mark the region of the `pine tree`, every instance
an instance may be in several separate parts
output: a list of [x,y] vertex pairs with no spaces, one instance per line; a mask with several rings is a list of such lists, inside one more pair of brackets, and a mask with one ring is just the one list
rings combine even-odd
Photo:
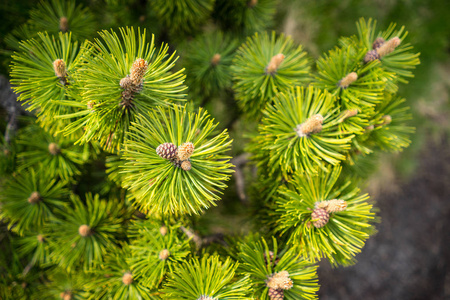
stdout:
[[[142,9],[142,23],[148,13],[161,23],[152,34],[135,26],[100,31],[95,39],[93,12],[72,2],[54,0],[41,2],[32,12],[30,21],[12,33],[8,43],[17,51],[12,55],[11,78],[14,89],[34,117],[24,119],[18,133],[2,154],[2,173],[8,174],[0,182],[0,216],[8,229],[9,252],[14,259],[6,261],[0,279],[0,298],[7,299],[159,299],[219,300],[226,299],[316,299],[318,289],[317,262],[325,259],[335,266],[353,264],[368,238],[375,232],[376,210],[368,195],[360,192],[361,183],[370,173],[381,151],[400,151],[409,145],[414,128],[407,123],[411,116],[398,92],[420,60],[408,42],[406,30],[393,25],[379,32],[374,21],[361,19],[357,23],[357,35],[340,39],[337,46],[313,62],[312,57],[289,36],[266,30],[273,24],[276,4],[274,0],[223,0],[155,1]],[[251,231],[216,239],[201,232],[202,217],[221,200],[234,171],[241,172],[231,154],[237,153],[233,139],[247,138],[245,148],[257,173],[242,176],[250,187]],[[241,132],[224,127],[203,108],[212,99],[227,111],[229,102],[239,108],[239,119],[254,125]],[[127,7],[120,1],[106,1],[105,13]],[[159,43],[160,34],[174,44]],[[185,70],[176,65],[179,54]],[[216,24],[206,31],[203,24]]]

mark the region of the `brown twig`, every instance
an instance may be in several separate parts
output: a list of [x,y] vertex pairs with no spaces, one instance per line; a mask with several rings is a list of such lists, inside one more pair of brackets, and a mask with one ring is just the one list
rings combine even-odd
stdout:
[[244,174],[242,168],[248,161],[249,156],[250,158],[250,153],[244,153],[232,159],[231,162],[235,167],[235,174],[236,189],[238,196],[242,203],[246,204],[247,205],[248,204],[248,200],[245,191],[245,181]]
[[215,242],[218,243],[222,243],[220,244],[226,245],[226,243],[224,240],[224,234],[220,233],[215,234],[204,237],[202,237],[190,229],[185,228],[187,227],[181,226],[180,228],[187,236],[193,240],[196,245],[196,249],[198,250],[205,246]]

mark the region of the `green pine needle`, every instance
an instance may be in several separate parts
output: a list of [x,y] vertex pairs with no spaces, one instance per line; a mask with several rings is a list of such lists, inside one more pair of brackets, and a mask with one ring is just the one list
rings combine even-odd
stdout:
[[111,200],[107,201],[101,200],[98,195],[86,194],[86,205],[83,204],[78,196],[71,195],[72,208],[60,213],[63,218],[54,219],[51,226],[52,230],[50,234],[50,242],[54,250],[53,254],[54,258],[58,265],[69,271],[79,266],[83,266],[83,270],[88,271],[102,263],[107,250],[114,247],[117,236],[121,233],[124,214],[123,204],[117,201]]
[[319,289],[317,274],[317,268],[318,267],[303,259],[294,248],[278,251],[277,241],[273,237],[273,251],[270,251],[266,242],[263,237],[262,240],[250,242],[240,244],[239,260],[241,263],[238,270],[242,273],[251,276],[253,294],[259,299],[269,300],[267,282],[268,278],[273,274],[283,271],[287,271],[293,283],[293,287],[283,291],[285,299],[318,299],[316,294]]
[[[38,33],[37,38],[20,42],[20,52],[16,52],[12,57],[11,82],[15,90],[19,95],[19,100],[29,105],[27,110],[34,110],[37,114],[39,122],[46,127],[48,131],[54,133],[66,126],[69,122],[55,119],[54,117],[63,114],[69,114],[74,112],[73,108],[63,106],[55,101],[66,100],[70,97],[68,91],[74,82],[75,73],[82,63],[82,57],[90,51],[88,47],[84,46],[79,49],[78,42],[71,42],[71,34],[67,33],[66,34],[60,33],[58,37],[51,36],[45,33]],[[65,65],[65,71],[66,75],[62,78],[57,76],[53,63],[58,59],[62,59]]]
[[[184,79],[183,70],[173,73],[171,71],[177,59],[175,53],[168,55],[168,45],[163,44],[159,50],[155,47],[154,35],[149,44],[146,40],[146,31],[136,30],[128,28],[120,28],[120,37],[113,31],[99,31],[100,38],[90,45],[95,49],[90,57],[85,57],[84,65],[77,74],[78,86],[81,91],[81,99],[74,101],[67,101],[61,104],[78,108],[78,112],[59,117],[66,118],[77,117],[77,120],[68,125],[65,130],[66,135],[83,128],[84,133],[78,142],[84,143],[93,140],[99,140],[104,149],[119,150],[125,137],[128,133],[130,123],[134,121],[136,114],[145,113],[156,105],[169,105],[170,102],[183,101],[186,97],[182,93],[186,88],[183,84]],[[124,90],[120,84],[121,80],[130,75],[132,65],[138,59],[144,59],[148,66],[143,76],[143,81],[139,91],[135,93],[130,101],[125,101],[123,97]]]
[[214,0],[173,0],[169,1],[163,0],[153,0],[151,4],[152,9],[155,11],[160,21],[169,29],[172,34],[177,35],[191,33],[197,29],[200,25],[206,21],[213,9],[214,5]]
[[[233,171],[229,162],[230,157],[224,154],[230,149],[231,141],[226,130],[216,135],[214,131],[218,124],[214,124],[214,120],[210,118],[206,111],[200,108],[198,113],[190,113],[185,108],[175,105],[171,108],[158,107],[147,112],[147,116],[139,116],[131,129],[130,135],[125,144],[123,156],[127,161],[123,169],[125,186],[131,190],[136,199],[136,205],[145,213],[169,215],[190,214],[198,214],[213,205],[220,199],[219,194],[226,186],[225,181],[229,180],[230,175]],[[191,171],[186,171],[176,166],[169,160],[158,156],[155,149],[162,143],[172,143],[177,147],[187,142],[193,142],[195,149],[190,159],[192,167]]]
[[200,37],[193,41],[189,46],[184,57],[184,64],[187,74],[186,80],[190,90],[195,96],[204,98],[214,96],[220,94],[224,89],[231,88],[231,63],[236,49],[238,45],[237,40],[233,39],[229,35],[225,35],[219,31],[215,31],[207,35]]
[[408,34],[403,25],[400,29],[396,29],[397,25],[393,23],[384,31],[379,31],[377,34],[376,26],[376,22],[371,19],[367,21],[363,17],[357,23],[358,33],[358,37],[354,36],[349,38],[340,38],[340,44],[344,46],[348,46],[352,44],[358,45],[358,47],[367,49],[367,51],[372,50],[372,44],[377,37],[382,37],[387,41],[394,37],[400,38],[401,44],[392,52],[380,58],[381,64],[388,72],[392,72],[396,74],[399,82],[406,83],[409,82],[405,79],[413,77],[412,71],[420,62],[419,57],[421,53],[411,53],[412,48],[411,44],[404,42]]
[[202,296],[216,299],[239,300],[247,300],[251,298],[247,296],[250,284],[247,276],[237,281],[235,275],[238,264],[233,262],[229,257],[223,263],[218,256],[205,257],[205,256],[201,259],[194,258],[178,266],[170,276],[168,281],[163,290],[163,299],[178,300],[199,300]]
[[167,232],[163,235],[160,231],[160,226],[151,222],[142,221],[144,222],[134,222],[129,231],[134,232],[128,236],[135,238],[131,241],[130,247],[132,256],[127,260],[133,272],[142,284],[152,289],[157,288],[165,277],[169,274],[174,272],[174,268],[186,259],[190,252],[188,240],[182,240],[180,236],[181,231],[178,230],[178,226],[167,226]]
[[[273,96],[278,92],[285,92],[293,86],[305,83],[309,80],[309,74],[310,70],[309,61],[301,46],[297,46],[291,38],[287,37],[282,34],[277,37],[275,31],[270,34],[266,32],[261,34],[256,33],[254,36],[247,38],[247,42],[239,48],[233,62],[232,71],[234,83],[233,88],[236,93],[236,98],[240,107],[249,118],[259,118],[267,103],[270,103]],[[267,68],[273,57],[279,54],[284,54],[284,59],[278,67],[273,73],[267,73]]]
[[15,176],[3,183],[2,190],[0,197],[1,208],[0,213],[1,218],[4,218],[9,221],[8,228],[22,234],[31,230],[41,230],[44,226],[54,215],[56,209],[65,210],[68,206],[68,191],[63,181],[57,181],[56,177],[49,175],[49,168],[44,168],[37,171],[33,169],[23,170]]
[[154,296],[156,292],[151,290],[141,282],[145,278],[138,278],[132,270],[131,266],[126,262],[133,256],[128,245],[124,244],[122,248],[110,253],[106,256],[101,268],[94,269],[92,273],[95,275],[95,279],[86,284],[86,289],[91,291],[92,295],[88,298],[93,300],[100,299],[118,299],[131,300],[136,299],[149,300],[160,299]]
[[[341,100],[340,103],[344,109],[356,109],[363,111],[373,108],[376,104],[381,102],[383,98],[383,92],[387,81],[392,80],[393,74],[385,72],[380,66],[380,62],[377,60],[365,65],[361,64],[366,53],[366,49],[356,49],[353,45],[343,48],[337,48],[330,51],[322,57],[318,59],[317,64],[318,74],[315,78],[313,85],[328,91]],[[359,78],[347,87],[341,87],[339,82],[351,72],[355,72]]]
[[[370,197],[366,194],[361,196],[359,188],[353,187],[349,181],[345,182],[341,185],[337,184],[342,167],[333,167],[326,172],[322,171],[313,175],[306,173],[296,173],[291,181],[289,187],[280,187],[276,202],[278,206],[274,215],[280,232],[290,232],[289,244],[297,248],[304,257],[314,262],[324,257],[328,259],[332,265],[346,265],[354,263],[354,256],[360,252],[373,229],[373,224],[375,217],[372,206],[367,201]],[[328,223],[323,227],[317,228],[313,225],[312,214],[316,203],[334,199],[344,200],[348,207],[343,211],[330,213]]]
[[224,31],[232,31],[234,35],[247,36],[267,29],[268,28],[272,27],[274,16],[276,12],[276,0],[260,0],[256,1],[242,0],[216,0],[213,17],[217,20]]
[[75,176],[81,174],[80,167],[91,157],[89,144],[85,144],[84,146],[74,145],[75,138],[58,136],[54,137],[40,128],[34,125],[26,126],[20,134],[17,143],[26,147],[23,151],[18,154],[18,160],[19,162],[18,171],[31,167],[41,166],[47,169],[48,175],[52,178],[60,178],[66,181],[73,181]]
[[[258,129],[260,134],[252,141],[248,150],[254,154],[253,159],[261,168],[267,168],[270,174],[280,169],[285,177],[290,173],[297,171],[317,172],[317,166],[326,171],[326,164],[338,165],[345,157],[345,153],[350,147],[350,142],[353,136],[351,132],[339,131],[339,125],[342,119],[335,105],[335,98],[329,93],[312,87],[306,88],[295,87],[285,93],[280,93],[274,98],[274,105],[268,105],[264,113],[264,117]],[[321,114],[324,118],[322,131],[305,136],[299,136],[296,131],[297,126],[316,114]]]

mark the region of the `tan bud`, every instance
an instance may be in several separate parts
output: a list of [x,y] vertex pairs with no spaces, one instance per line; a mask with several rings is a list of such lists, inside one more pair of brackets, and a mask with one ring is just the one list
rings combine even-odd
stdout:
[[384,115],[382,118],[384,122],[383,121],[383,125],[387,125],[391,123],[392,121],[392,117],[389,115]]
[[216,66],[220,63],[221,57],[221,55],[217,53],[215,54],[214,55],[211,60],[211,64],[212,66]]
[[347,207],[347,202],[343,200],[339,199],[334,199],[330,200],[317,202],[316,201],[315,208],[320,208],[325,210],[326,212],[331,213],[344,211]]
[[160,230],[161,235],[164,236],[166,235],[168,231],[167,227],[163,225],[162,227],[161,225],[159,232]]
[[170,256],[170,252],[166,249],[164,249],[160,251],[159,255],[159,259],[164,260],[165,260]]
[[143,59],[138,57],[132,65],[130,72],[130,78],[132,82],[135,86],[140,86],[138,85],[142,84],[145,73],[146,72],[148,68],[148,63]]
[[395,37],[386,42],[378,48],[376,50],[379,56],[382,57],[393,52],[396,48],[397,47],[400,45],[401,41],[398,37]]
[[41,200],[41,196],[39,192],[35,191],[33,192],[32,192],[28,199],[28,202],[31,204],[36,204]]
[[305,122],[297,126],[295,130],[297,134],[299,137],[303,137],[307,136],[311,134],[318,133],[322,130],[322,126],[324,119],[322,115],[320,114],[316,114],[307,119]]
[[272,75],[273,74],[277,71],[281,64],[284,60],[285,56],[281,53],[278,54],[272,57],[269,63],[266,68],[266,74]]
[[345,89],[348,88],[350,84],[351,84],[357,80],[358,76],[356,72],[352,72],[350,73],[340,80],[339,84],[339,88],[340,87]]
[[51,155],[56,155],[60,153],[60,149],[58,145],[57,144],[52,142],[48,146],[48,150]]
[[191,142],[187,142],[178,147],[178,156],[179,160],[183,161],[189,159],[193,153],[195,148],[193,143]]
[[122,280],[123,284],[128,285],[130,285],[133,281],[133,277],[131,273],[129,272],[125,272],[122,278]]
[[38,234],[37,237],[37,239],[39,243],[43,243],[45,240],[44,236],[42,234]]
[[62,78],[66,76],[66,67],[65,62],[61,59],[57,59],[53,62],[53,66],[54,70],[56,76]]
[[278,289],[287,290],[293,287],[293,283],[291,279],[290,280],[288,271],[280,271],[282,272],[275,273],[270,276],[266,281],[266,286],[273,289]]
[[59,27],[60,31],[64,32],[63,33],[67,32],[69,28],[68,19],[68,18],[63,16],[63,17],[60,18]]
[[88,225],[81,225],[78,230],[79,233],[82,237],[86,237],[92,234],[91,229]]

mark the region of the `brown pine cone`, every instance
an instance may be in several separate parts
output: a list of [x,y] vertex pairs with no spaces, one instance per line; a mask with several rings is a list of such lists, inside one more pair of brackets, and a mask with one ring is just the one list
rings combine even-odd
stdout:
[[268,297],[269,295],[270,300],[283,300],[284,298],[284,293],[282,289],[277,289],[269,288]]
[[177,147],[172,143],[163,143],[156,148],[156,153],[161,157],[167,159],[171,159],[176,157],[177,155]]
[[317,209],[314,209],[311,215],[312,222],[315,227],[317,228],[321,228],[325,226],[328,222],[329,220],[329,216],[328,212],[324,209],[320,208],[315,208]]

